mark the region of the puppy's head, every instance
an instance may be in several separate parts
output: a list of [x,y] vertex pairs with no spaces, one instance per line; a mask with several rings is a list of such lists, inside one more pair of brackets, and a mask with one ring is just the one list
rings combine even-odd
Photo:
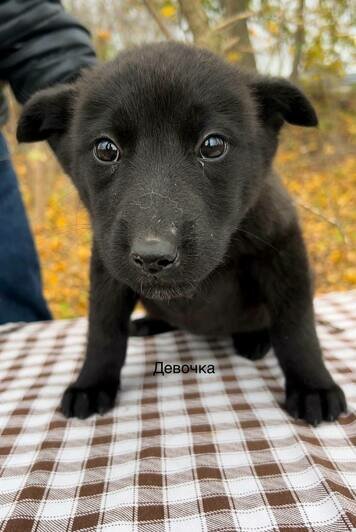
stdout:
[[239,224],[258,197],[276,149],[278,131],[284,122],[311,127],[317,123],[315,112],[303,94],[286,80],[249,76],[208,52],[180,44],[168,43],[136,48],[120,54],[116,60],[88,71],[78,82],[38,92],[25,106],[18,127],[18,139],[25,142],[48,140],[77,187],[91,217],[95,239],[105,265],[111,275],[147,297],[166,298],[191,294],[206,277],[223,261],[232,236]]

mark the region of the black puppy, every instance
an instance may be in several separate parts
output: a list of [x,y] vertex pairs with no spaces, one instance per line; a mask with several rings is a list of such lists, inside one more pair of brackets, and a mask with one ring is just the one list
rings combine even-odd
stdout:
[[316,126],[317,119],[314,109],[299,89],[283,79],[254,76],[238,70],[209,52],[177,43],[161,43],[125,51],[113,61],[89,71],[76,83],[39,92],[25,106],[18,127],[18,140],[28,142],[48,139],[65,171],[71,176],[90,215],[93,229],[89,329],[86,358],[78,380],[66,390],[61,404],[64,415],[85,418],[95,412],[103,413],[113,406],[125,358],[131,311],[139,297],[151,316],[192,332],[232,336],[238,353],[253,359],[263,356],[272,344],[286,379],[286,408],[291,415],[316,425],[322,420],[335,420],[346,408],[344,395],[325,367],[315,330],[310,271],[301,232],[291,199],[272,169],[272,161],[277,147],[279,131],[285,121],[299,126]]

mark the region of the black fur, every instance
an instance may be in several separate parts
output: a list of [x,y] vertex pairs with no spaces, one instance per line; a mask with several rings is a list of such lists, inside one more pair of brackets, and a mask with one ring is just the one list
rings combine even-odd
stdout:
[[[113,61],[89,71],[75,84],[38,92],[25,107],[18,128],[18,140],[26,141],[47,139],[76,186],[90,215],[93,229],[88,347],[85,362],[77,380],[64,394],[62,409],[65,415],[84,418],[95,412],[101,413],[113,407],[125,358],[130,315],[139,297],[151,317],[166,322],[154,330],[168,330],[171,326],[197,333],[231,336],[239,353],[253,360],[264,355],[272,344],[286,379],[286,406],[289,413],[313,424],[337,418],[346,407],[343,392],[334,382],[324,364],[314,325],[311,279],[305,247],[292,201],[271,167],[277,145],[279,131],[284,122],[304,126],[316,126],[317,119],[314,109],[300,90],[285,80],[255,76],[239,70],[206,51],[175,43],[151,45],[126,51]],[[179,252],[179,262],[159,275],[150,275],[134,266],[129,257],[134,239],[152,235],[174,243]],[[220,160],[200,161],[197,155],[197,147],[207,133],[221,133],[229,142],[228,153]],[[108,135],[123,151],[118,163],[106,166],[97,162],[92,152],[95,139]]]

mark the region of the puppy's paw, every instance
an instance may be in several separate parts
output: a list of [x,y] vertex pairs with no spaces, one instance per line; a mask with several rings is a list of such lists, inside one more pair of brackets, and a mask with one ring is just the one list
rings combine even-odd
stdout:
[[96,413],[103,414],[113,408],[118,387],[112,385],[108,386],[102,385],[94,386],[85,388],[76,386],[74,383],[67,388],[63,395],[61,403],[61,411],[66,418],[77,417],[81,419],[85,419]]
[[302,419],[311,425],[316,426],[322,421],[335,421],[341,413],[346,412],[347,408],[345,396],[341,388],[335,384],[328,389],[310,389],[300,386],[295,386],[295,384],[287,383],[286,402],[286,409],[289,414],[296,419]]
[[247,332],[237,333],[233,335],[233,343],[238,355],[242,356],[249,359],[253,361],[258,360],[264,357],[267,353],[271,347],[270,333],[268,329],[263,329],[251,332]]

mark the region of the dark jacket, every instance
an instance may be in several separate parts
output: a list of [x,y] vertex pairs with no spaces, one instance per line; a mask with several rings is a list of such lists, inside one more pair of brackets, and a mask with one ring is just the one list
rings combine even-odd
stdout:
[[6,102],[1,89],[1,82],[8,82],[17,100],[22,104],[37,90],[59,82],[65,82],[74,79],[82,68],[95,64],[95,55],[92,45],[89,32],[71,16],[65,12],[59,1],[55,0],[1,0],[0,5],[0,127],[5,123],[7,114]]

